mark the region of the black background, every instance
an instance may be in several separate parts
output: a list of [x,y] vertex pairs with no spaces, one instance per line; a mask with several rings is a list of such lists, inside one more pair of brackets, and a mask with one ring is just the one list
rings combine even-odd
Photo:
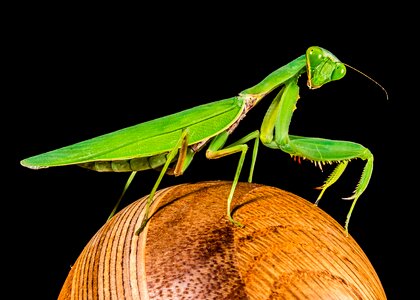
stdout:
[[[417,262],[413,243],[416,239],[414,217],[415,194],[410,191],[417,176],[413,163],[416,159],[415,135],[411,134],[415,119],[408,117],[415,109],[415,82],[409,83],[417,66],[415,50],[410,41],[404,37],[410,31],[409,18],[395,10],[367,13],[356,10],[347,16],[340,11],[322,9],[307,16],[296,15],[276,7],[250,7],[240,11],[228,11],[224,9],[194,8],[194,13],[177,13],[174,9],[128,8],[98,7],[94,8],[46,7],[27,7],[17,10],[11,19],[7,61],[11,67],[7,72],[6,87],[12,92],[6,97],[10,107],[3,110],[3,117],[9,120],[4,126],[4,141],[14,149],[12,165],[13,179],[4,181],[4,190],[11,192],[4,201],[4,224],[9,278],[19,286],[13,289],[17,294],[29,293],[38,299],[55,299],[72,265],[85,245],[104,223],[122,189],[128,174],[98,173],[75,167],[54,168],[36,171],[20,167],[19,160],[30,156],[201,104],[233,96],[258,82],[271,72],[305,52],[308,46],[317,45],[328,49],[344,62],[364,72],[385,87],[389,95],[388,102],[383,91],[371,81],[352,70],[341,80],[312,91],[306,89],[306,74],[300,78],[301,96],[290,127],[293,134],[354,141],[368,147],[375,156],[373,176],[367,190],[358,201],[350,223],[350,233],[366,253],[379,276],[389,299],[402,299],[401,295],[410,291],[413,277],[408,272]],[[287,154],[261,146],[254,175],[254,182],[285,189],[314,202],[318,194],[314,188],[323,182],[331,169],[320,170],[309,163],[295,164]],[[160,188],[176,184],[206,180],[232,180],[238,155],[210,161],[206,159],[203,152],[198,154],[185,174],[178,178],[165,177]],[[343,225],[350,203],[340,199],[352,194],[364,165],[362,161],[354,160],[339,181],[326,192],[319,205]],[[137,175],[123,203],[128,204],[149,192],[158,174],[152,170]],[[272,97],[267,97],[241,123],[231,139],[238,138],[258,128]],[[240,180],[247,181],[245,171]],[[394,20],[398,17],[403,19],[397,24]]]

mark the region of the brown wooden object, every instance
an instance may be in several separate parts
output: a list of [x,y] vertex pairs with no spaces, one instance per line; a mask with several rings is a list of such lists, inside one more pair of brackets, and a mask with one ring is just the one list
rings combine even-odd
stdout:
[[133,233],[140,226],[145,197],[136,201],[119,212],[96,233],[85,247],[70,271],[58,299],[259,299],[387,299],[380,280],[365,253],[351,236],[346,236],[342,226],[322,210],[309,201],[280,189],[259,184],[239,183],[235,192],[234,207],[234,218],[244,224],[243,229],[234,226],[226,220],[226,201],[232,182],[212,181],[193,184],[182,184],[158,191],[152,210],[154,215],[141,235],[137,236]]

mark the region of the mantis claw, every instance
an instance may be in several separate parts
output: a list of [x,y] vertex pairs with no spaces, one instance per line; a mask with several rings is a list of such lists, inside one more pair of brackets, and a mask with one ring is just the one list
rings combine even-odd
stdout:
[[229,221],[234,225],[240,228],[243,228],[244,226],[243,224],[235,220],[231,217],[229,217]]
[[[135,232],[135,236],[136,234],[137,236],[143,231],[147,224],[150,219],[149,217],[149,213],[151,202],[148,201],[146,204],[144,215],[140,226]],[[149,199],[150,201],[150,198]]]
[[145,219],[144,217],[140,227],[136,230],[135,235],[137,235],[138,236],[144,229],[146,225],[149,220],[149,218],[145,217]]
[[337,166],[325,181],[323,185],[319,186],[314,189],[321,189],[321,191],[317,199],[314,204],[317,206],[326,189],[336,182],[342,174],[344,171],[348,163],[348,161],[344,161],[340,163]]

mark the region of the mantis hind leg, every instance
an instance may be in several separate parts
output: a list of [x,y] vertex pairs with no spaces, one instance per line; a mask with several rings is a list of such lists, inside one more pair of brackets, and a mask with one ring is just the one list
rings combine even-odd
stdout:
[[250,171],[248,179],[248,182],[251,182],[253,174],[256,158],[258,150],[259,140],[259,131],[257,130],[252,132],[244,137],[224,148],[223,147],[229,135],[229,132],[223,132],[214,138],[209,146],[208,150],[206,152],[206,157],[210,159],[217,159],[229,155],[236,153],[241,152],[241,155],[237,167],[234,178],[228,198],[227,203],[227,216],[229,220],[235,225],[240,227],[244,226],[242,224],[234,220],[231,214],[231,204],[236,186],[238,182],[248,147],[245,143],[253,139],[255,140],[254,145],[252,158]]
[[174,174],[177,176],[182,174],[191,161],[194,153],[192,151],[188,151],[188,129],[184,129],[181,134],[180,138],[175,146],[169,153],[166,161],[160,172],[159,176],[150,193],[145,205],[143,219],[140,226],[136,231],[135,234],[138,235],[142,232],[146,225],[149,219],[149,215],[150,207],[153,202],[155,194],[163,177],[167,172],[170,164],[178,154],[178,148],[179,150],[179,154],[175,168]]
[[123,191],[118,200],[112,211],[109,216],[107,220],[108,221],[113,217],[117,210],[127,190],[131,183],[134,178],[135,174],[136,176],[137,171],[133,171],[130,175],[124,187]]
[[[176,167],[170,169],[166,166],[166,174],[177,176],[181,175],[186,169],[191,161],[193,157],[194,153],[188,146],[188,140],[186,137],[182,139],[182,143],[179,154],[175,153],[175,157],[171,157],[167,154],[161,154],[149,157],[144,157],[131,160],[131,170],[135,166],[134,170],[131,173],[118,200],[109,216],[108,217],[107,221],[111,219],[115,214],[125,194],[134,178],[136,174],[139,170],[153,169],[161,171],[165,167],[165,163],[169,160],[170,164],[175,158],[177,162]],[[104,165],[109,165],[111,168],[115,162],[100,162],[95,164],[92,166],[87,165],[82,165],[82,167],[87,167],[98,171],[98,167],[102,167]],[[112,168],[104,170],[107,171],[113,170]],[[161,181],[160,179],[158,183]]]

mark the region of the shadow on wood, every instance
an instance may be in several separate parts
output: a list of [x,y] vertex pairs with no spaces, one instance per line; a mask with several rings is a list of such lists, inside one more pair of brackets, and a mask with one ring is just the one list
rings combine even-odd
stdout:
[[300,197],[277,188],[251,183],[238,183],[232,207],[235,207],[234,218],[243,224],[243,228],[234,227],[226,218],[226,201],[232,182],[211,181],[194,184],[182,184],[158,191],[152,209],[155,213],[143,232],[138,237],[134,233],[141,223],[145,197],[136,201],[119,212],[96,233],[85,247],[69,273],[58,299],[242,299],[387,299],[377,274],[363,251],[351,236],[346,237],[343,227],[322,210]]

